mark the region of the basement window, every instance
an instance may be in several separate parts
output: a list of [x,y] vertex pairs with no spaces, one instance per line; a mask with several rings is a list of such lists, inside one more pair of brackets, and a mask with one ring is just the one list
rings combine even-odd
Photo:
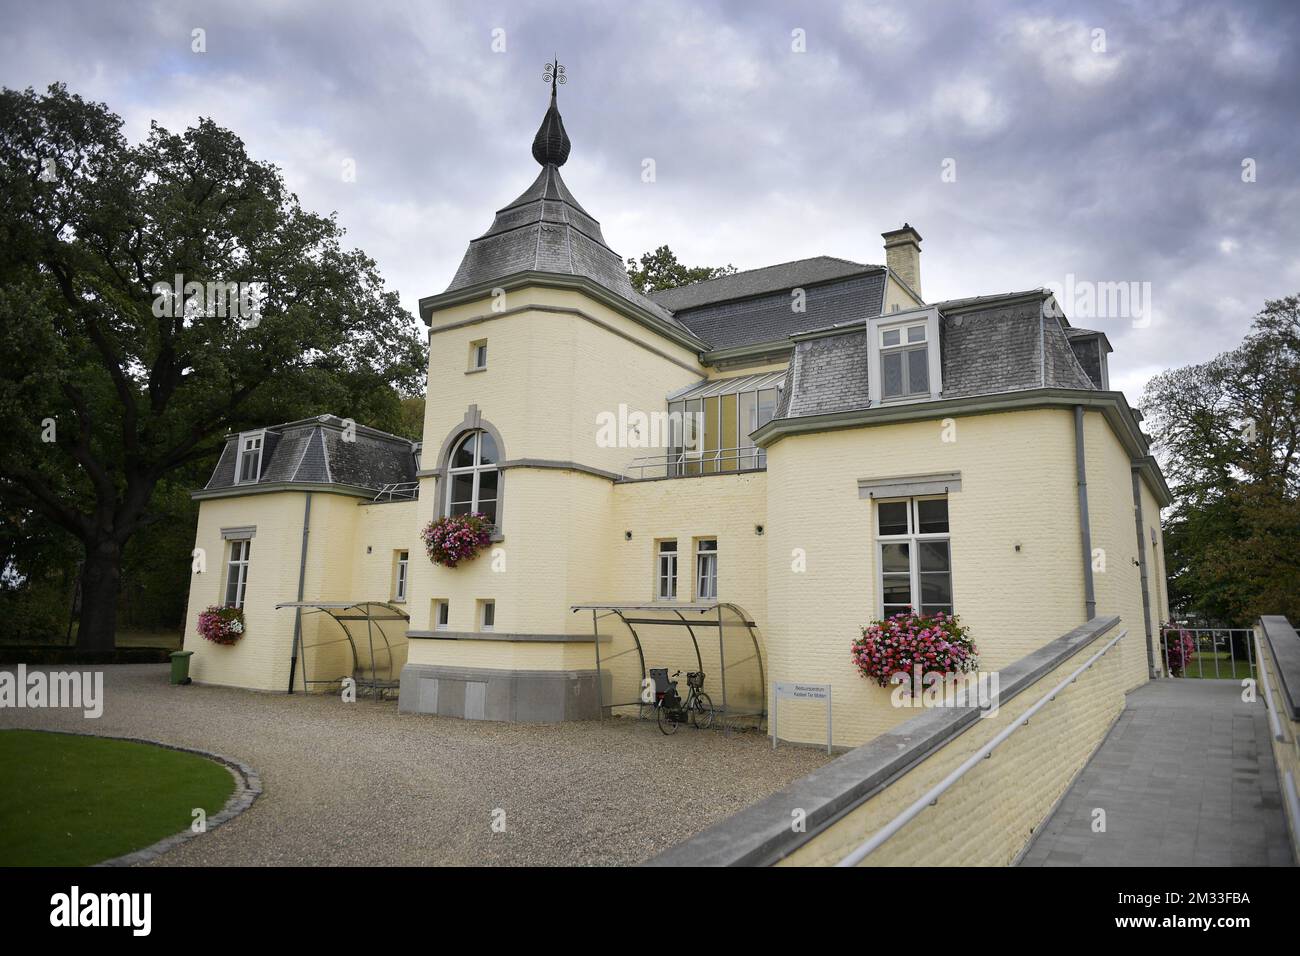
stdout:
[[240,433],[238,440],[238,447],[235,484],[256,483],[260,477],[265,431],[260,430],[255,432]]

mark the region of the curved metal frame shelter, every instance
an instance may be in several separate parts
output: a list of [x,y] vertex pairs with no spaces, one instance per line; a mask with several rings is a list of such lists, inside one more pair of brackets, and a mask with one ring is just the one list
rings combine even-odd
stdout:
[[[396,688],[400,685],[393,675],[393,649],[407,644],[405,637],[395,644],[388,636],[380,622],[387,621],[410,622],[407,613],[387,602],[298,602],[277,603],[276,609],[293,608],[302,616],[318,613],[327,614],[338,623],[351,650],[353,665],[351,674],[330,678],[309,679],[307,649],[300,628],[295,629],[294,645],[292,650],[288,693],[293,693],[298,657],[302,657],[302,689],[307,690],[310,684],[334,684],[351,675],[355,680],[360,667],[356,641],[346,622],[366,621],[367,627],[367,644],[369,652],[370,674],[369,679],[357,679],[358,688],[370,688],[377,696],[381,691]],[[387,676],[381,680],[376,662],[375,631],[381,638],[388,662]],[[314,649],[342,642],[335,641],[310,645]],[[383,609],[378,614],[373,608]]]
[[[756,624],[740,605],[722,602],[686,604],[587,604],[571,606],[571,612],[591,611],[594,638],[598,711],[601,721],[607,708],[644,705],[643,699],[604,701],[604,681],[602,677],[600,621],[609,618],[617,618],[626,628],[632,639],[639,663],[643,685],[648,676],[644,645],[638,627],[668,627],[683,628],[689,637],[698,669],[704,671],[704,663],[696,628],[716,628],[718,636],[718,657],[720,666],[721,722],[724,727],[741,718],[758,718],[760,722],[766,715],[766,684],[761,651],[755,631]],[[743,626],[753,650],[752,658],[756,663],[758,675],[755,708],[733,711],[728,697],[727,670],[750,661],[750,656],[728,661],[725,631],[729,627]],[[732,615],[736,620],[727,623],[723,615]]]

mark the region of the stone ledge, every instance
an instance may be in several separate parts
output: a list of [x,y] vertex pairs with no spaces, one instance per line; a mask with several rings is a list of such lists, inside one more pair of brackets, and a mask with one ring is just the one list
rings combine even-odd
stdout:
[[[651,866],[767,866],[779,861],[959,735],[979,718],[978,707],[931,709],[872,739],[785,788],[658,855],[643,865]],[[1096,618],[1058,638],[1000,671],[999,702],[1002,706],[1120,623],[1119,617]],[[800,807],[806,811],[807,833],[793,833],[790,824],[790,807]]]
[[1300,719],[1300,636],[1285,616],[1262,616],[1259,622],[1275,662],[1283,708],[1294,722]]

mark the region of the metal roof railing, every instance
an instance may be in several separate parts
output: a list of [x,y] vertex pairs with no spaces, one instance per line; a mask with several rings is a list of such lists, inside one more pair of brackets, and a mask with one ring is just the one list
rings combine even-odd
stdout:
[[766,452],[754,446],[702,450],[679,449],[667,454],[639,457],[630,462],[623,470],[623,480],[645,480],[661,478],[682,478],[710,474],[766,470]]
[[402,482],[400,483],[390,483],[383,486],[372,500],[376,502],[407,500],[414,500],[418,498],[419,482]]

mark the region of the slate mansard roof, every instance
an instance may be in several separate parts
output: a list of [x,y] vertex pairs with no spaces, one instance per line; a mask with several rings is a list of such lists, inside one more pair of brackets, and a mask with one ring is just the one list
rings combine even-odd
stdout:
[[[1049,295],[1044,289],[935,303],[939,316],[942,398],[962,398],[1042,388],[1097,390],[1103,388],[1099,370],[1094,379],[1072,348],[1069,323],[1045,310]],[[866,323],[854,321],[797,339],[775,417],[798,418],[869,408],[870,402],[868,387],[869,365]]]
[[335,416],[326,415],[315,418],[265,428],[260,475],[257,482],[235,483],[240,434],[229,435],[211,479],[198,496],[239,488],[241,492],[286,485],[330,485],[355,492],[381,489],[384,485],[416,481],[416,444],[406,439],[357,424],[351,440],[346,440],[345,421]]

